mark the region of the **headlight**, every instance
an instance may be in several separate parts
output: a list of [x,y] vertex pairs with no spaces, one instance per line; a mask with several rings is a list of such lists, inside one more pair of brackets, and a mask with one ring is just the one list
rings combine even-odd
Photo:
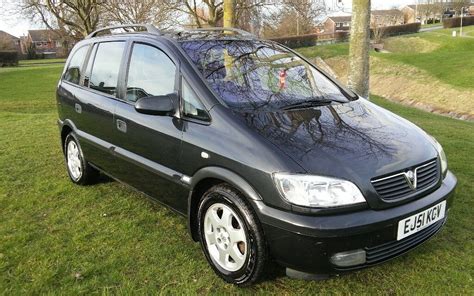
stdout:
[[281,195],[288,201],[293,204],[301,206],[323,208],[335,207],[362,203],[366,203],[365,199],[359,189],[351,182],[335,178],[307,175],[297,175],[277,173],[274,176],[275,183]]
[[443,178],[446,176],[448,167],[446,154],[445,153],[442,147],[437,140],[433,137],[432,136],[433,142],[433,143],[439,155],[441,166],[441,170]]

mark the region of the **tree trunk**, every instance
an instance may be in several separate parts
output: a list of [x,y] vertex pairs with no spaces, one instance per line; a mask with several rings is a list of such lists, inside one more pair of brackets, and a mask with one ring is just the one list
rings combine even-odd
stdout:
[[224,14],[223,27],[234,27],[234,9],[235,5],[234,0],[224,0]]
[[371,0],[352,0],[352,19],[350,33],[349,67],[348,84],[350,88],[363,97],[368,98],[369,96],[369,57],[370,35],[370,20]]

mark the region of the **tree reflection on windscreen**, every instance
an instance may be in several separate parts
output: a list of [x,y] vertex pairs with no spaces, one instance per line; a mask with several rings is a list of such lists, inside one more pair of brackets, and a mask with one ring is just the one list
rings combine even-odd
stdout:
[[181,42],[181,45],[218,95],[232,108],[237,110],[278,109],[288,105],[309,100],[336,101],[348,102],[347,97],[331,82],[311,65],[281,46],[268,42],[252,40],[195,40]]

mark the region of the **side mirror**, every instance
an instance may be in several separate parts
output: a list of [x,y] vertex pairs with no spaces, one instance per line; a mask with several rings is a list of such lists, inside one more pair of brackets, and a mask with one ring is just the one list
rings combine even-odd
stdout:
[[135,110],[140,113],[152,115],[169,116],[174,115],[177,109],[178,102],[178,98],[176,94],[167,94],[169,95],[156,96],[144,97],[137,100],[135,104]]

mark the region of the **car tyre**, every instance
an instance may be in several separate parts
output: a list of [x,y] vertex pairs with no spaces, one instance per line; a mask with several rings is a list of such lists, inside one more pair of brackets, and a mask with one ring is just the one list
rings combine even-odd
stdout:
[[267,250],[263,230],[254,211],[247,203],[244,196],[232,187],[224,184],[214,186],[204,193],[198,208],[198,227],[200,243],[207,260],[217,275],[227,282],[241,286],[249,286],[258,281],[262,274],[267,260]]
[[96,182],[100,174],[98,170],[92,167],[86,160],[84,156],[78,140],[74,133],[69,133],[66,138],[64,142],[64,151],[67,171],[70,178],[72,182],[81,185],[87,185],[92,184]]

